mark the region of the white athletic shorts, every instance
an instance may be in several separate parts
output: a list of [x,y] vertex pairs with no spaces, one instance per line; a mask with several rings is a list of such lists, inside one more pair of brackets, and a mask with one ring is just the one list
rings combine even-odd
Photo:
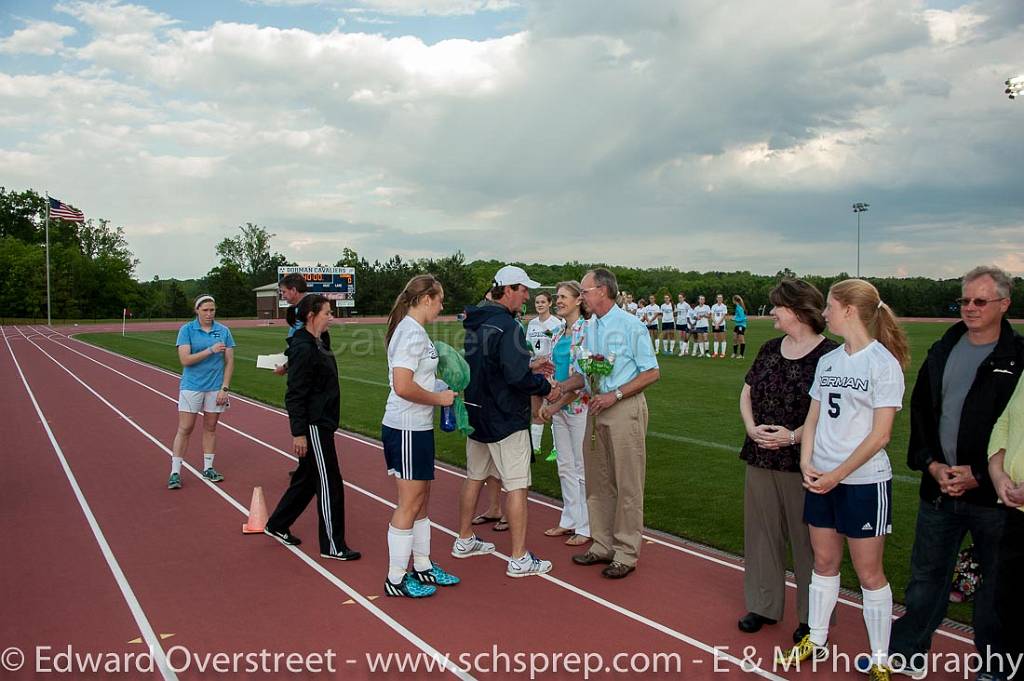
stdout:
[[216,403],[216,398],[219,391],[203,391],[181,390],[179,392],[178,411],[192,413],[219,413],[223,412],[228,408],[228,404],[221,406]]

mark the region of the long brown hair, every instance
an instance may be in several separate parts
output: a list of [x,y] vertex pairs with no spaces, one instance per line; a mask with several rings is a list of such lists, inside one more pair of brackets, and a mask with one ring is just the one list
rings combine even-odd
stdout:
[[431,274],[416,275],[409,280],[402,291],[397,297],[389,315],[385,341],[388,345],[398,325],[407,315],[410,308],[416,306],[422,296],[435,297],[440,294],[442,287],[440,281]]
[[828,294],[843,305],[856,307],[859,317],[869,334],[889,350],[904,368],[910,363],[910,353],[907,338],[890,307],[882,301],[878,290],[870,283],[861,279],[849,279],[833,284]]
[[738,305],[744,309],[745,312],[746,308],[746,305],[742,297],[737,294],[732,297],[733,303]]

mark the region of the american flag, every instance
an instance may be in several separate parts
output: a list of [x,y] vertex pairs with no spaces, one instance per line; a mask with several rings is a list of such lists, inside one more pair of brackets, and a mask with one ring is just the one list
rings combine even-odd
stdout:
[[49,216],[54,219],[60,219],[72,222],[85,222],[85,215],[80,211],[52,197],[49,197]]

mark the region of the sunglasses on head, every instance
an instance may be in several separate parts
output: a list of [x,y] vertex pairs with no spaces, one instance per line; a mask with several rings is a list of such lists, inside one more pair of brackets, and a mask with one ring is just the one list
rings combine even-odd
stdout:
[[989,303],[1001,301],[1005,299],[1001,297],[993,299],[975,298],[959,298],[954,301],[962,307],[966,307],[970,305],[980,308],[984,308]]

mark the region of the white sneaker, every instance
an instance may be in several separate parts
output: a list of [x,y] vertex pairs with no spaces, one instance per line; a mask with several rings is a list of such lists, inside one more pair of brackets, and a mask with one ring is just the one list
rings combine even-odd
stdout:
[[553,564],[549,561],[540,559],[528,551],[525,556],[519,559],[514,558],[509,561],[506,573],[508,577],[518,578],[545,574],[551,571]]
[[451,555],[456,558],[464,558],[491,553],[495,551],[495,546],[493,543],[485,542],[477,538],[475,534],[468,539],[457,538],[454,543]]

